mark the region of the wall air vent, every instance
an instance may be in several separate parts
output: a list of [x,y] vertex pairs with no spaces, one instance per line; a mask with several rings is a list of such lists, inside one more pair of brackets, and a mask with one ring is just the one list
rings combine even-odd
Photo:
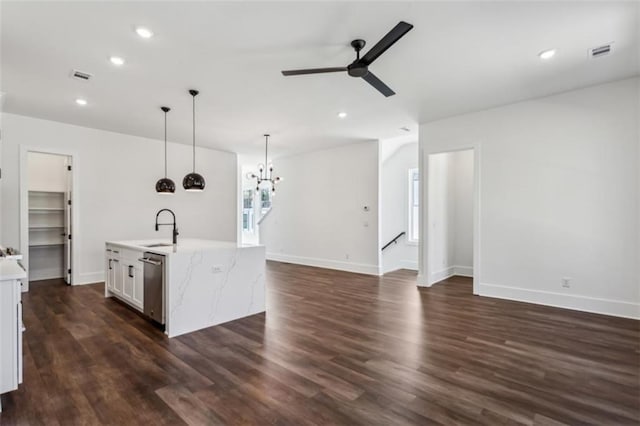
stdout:
[[88,81],[92,78],[92,74],[83,71],[75,70],[76,69],[72,70],[71,77],[78,80],[83,81]]
[[596,47],[589,49],[589,54],[591,58],[596,58],[608,55],[610,53],[611,53],[613,46],[613,42],[608,44]]

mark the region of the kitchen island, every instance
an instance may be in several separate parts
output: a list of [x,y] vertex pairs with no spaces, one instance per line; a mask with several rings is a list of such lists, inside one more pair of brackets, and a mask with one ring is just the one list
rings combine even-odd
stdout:
[[[265,246],[196,239],[180,239],[175,246],[162,240],[108,241],[105,248],[106,281],[104,297],[115,297],[164,324],[167,337],[173,337],[229,321],[260,313],[265,311]],[[150,279],[161,273],[161,313],[155,312],[151,316],[149,306],[156,297],[149,294]],[[154,264],[159,273],[152,271]],[[145,272],[147,284],[145,288]]]

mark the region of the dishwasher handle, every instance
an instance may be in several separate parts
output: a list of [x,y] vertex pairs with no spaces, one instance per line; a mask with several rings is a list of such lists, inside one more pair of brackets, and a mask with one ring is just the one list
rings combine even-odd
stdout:
[[147,263],[156,266],[158,266],[162,265],[162,262],[160,261],[153,260],[149,258],[139,258],[138,260],[144,263]]

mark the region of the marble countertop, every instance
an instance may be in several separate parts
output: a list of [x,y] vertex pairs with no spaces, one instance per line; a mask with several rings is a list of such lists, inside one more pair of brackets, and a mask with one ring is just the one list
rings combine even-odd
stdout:
[[[166,239],[133,240],[119,241],[108,241],[105,243],[131,249],[151,252],[159,254],[167,255],[185,253],[192,253],[198,251],[217,249],[237,249],[257,247],[263,247],[259,245],[244,244],[233,242],[210,240],[190,238],[179,238],[176,248],[172,245],[170,240]],[[165,244],[169,244],[168,246],[154,247],[147,246],[160,243]]]
[[20,266],[16,260],[9,259],[0,260],[0,281],[5,281],[26,278],[26,273],[24,269]]

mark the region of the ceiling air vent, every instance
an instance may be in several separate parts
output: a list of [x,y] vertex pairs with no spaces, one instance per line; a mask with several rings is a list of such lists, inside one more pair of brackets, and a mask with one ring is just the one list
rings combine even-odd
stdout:
[[72,70],[71,77],[78,80],[83,81],[88,81],[92,78],[92,74],[85,72],[77,70]]
[[596,58],[608,55],[612,50],[612,43],[611,43],[604,45],[589,49],[589,54],[591,58]]

